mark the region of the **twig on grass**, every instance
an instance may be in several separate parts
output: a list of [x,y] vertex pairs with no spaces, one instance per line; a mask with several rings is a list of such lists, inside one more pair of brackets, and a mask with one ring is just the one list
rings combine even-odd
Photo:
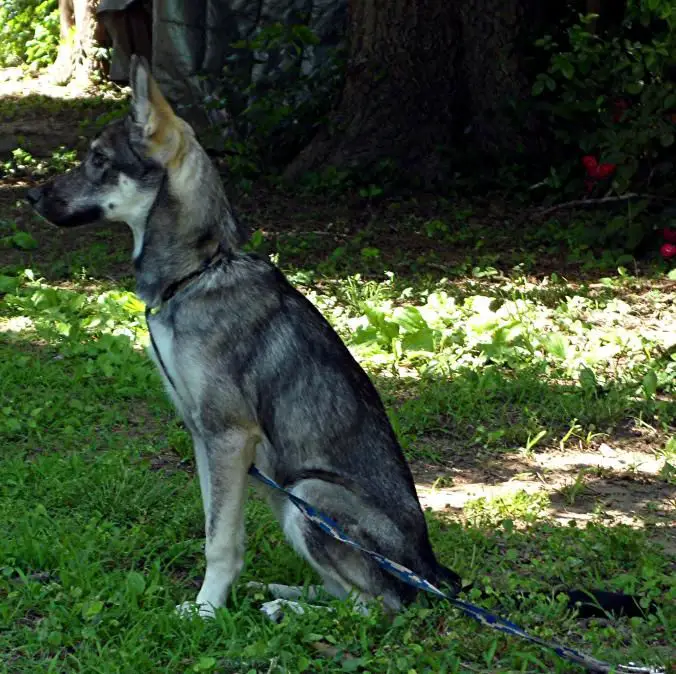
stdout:
[[676,199],[649,194],[633,193],[628,193],[621,195],[604,197],[592,199],[582,199],[565,202],[543,209],[537,210],[532,214],[542,218],[556,211],[570,208],[594,206],[620,202],[639,198],[657,201],[675,201]]

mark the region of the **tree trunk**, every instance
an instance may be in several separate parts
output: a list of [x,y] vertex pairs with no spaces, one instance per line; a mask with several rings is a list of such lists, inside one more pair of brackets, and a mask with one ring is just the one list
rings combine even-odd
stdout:
[[64,84],[73,78],[86,84],[95,72],[103,70],[103,66],[96,50],[100,46],[106,46],[108,42],[105,30],[96,20],[96,8],[99,0],[59,0],[60,36],[59,47],[56,60],[50,69],[50,77],[57,83]]
[[344,90],[330,121],[287,170],[286,176],[293,179],[306,171],[328,166],[352,168],[373,166],[385,159],[396,161],[401,170],[428,183],[443,179],[445,174],[443,156],[471,146],[475,155],[499,157],[526,149],[532,145],[532,130],[517,121],[513,112],[514,104],[526,96],[530,88],[524,75],[519,50],[523,27],[529,24],[537,0],[350,0],[350,49]]
[[430,155],[430,148],[447,144],[451,141],[453,112],[456,95],[455,81],[459,27],[457,13],[449,0],[350,0],[349,34],[350,46],[345,84],[340,101],[328,124],[287,170],[289,178],[322,165],[353,167],[375,164],[381,159],[392,159],[410,163],[412,168],[425,163],[427,172],[435,172],[435,158]]

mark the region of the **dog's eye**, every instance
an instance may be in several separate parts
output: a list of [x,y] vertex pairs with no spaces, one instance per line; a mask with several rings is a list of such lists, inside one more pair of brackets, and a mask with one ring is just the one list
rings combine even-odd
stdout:
[[99,168],[103,168],[106,164],[108,160],[106,155],[96,150],[92,152],[91,161],[94,167]]

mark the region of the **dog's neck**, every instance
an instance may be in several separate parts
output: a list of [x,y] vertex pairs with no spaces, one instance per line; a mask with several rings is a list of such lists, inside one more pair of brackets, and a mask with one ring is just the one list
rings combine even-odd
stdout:
[[215,240],[210,247],[211,254],[204,247],[201,255],[197,254],[197,250],[184,251],[174,258],[175,248],[166,251],[158,255],[152,248],[144,246],[139,256],[134,262],[136,273],[136,293],[145,303],[147,307],[154,309],[167,302],[206,271],[221,262],[232,254],[231,250],[222,247]]
[[166,288],[161,298],[162,305],[170,300],[178,293],[190,285],[199,278],[202,274],[229,259],[232,252],[222,250],[220,245],[213,256],[204,262],[196,269],[184,277],[176,281]]
[[[188,282],[219,260],[232,254],[234,247],[234,221],[231,209],[224,194],[216,195],[223,198],[209,200],[209,195],[201,195],[202,209],[188,207],[179,199],[172,195],[166,179],[160,188],[140,234],[141,240],[135,243],[134,263],[136,280],[136,292],[149,308],[156,308],[181,289]],[[136,228],[132,227],[135,238],[139,235]]]

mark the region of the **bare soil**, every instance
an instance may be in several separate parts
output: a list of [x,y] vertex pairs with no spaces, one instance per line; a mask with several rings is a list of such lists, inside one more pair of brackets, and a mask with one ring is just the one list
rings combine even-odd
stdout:
[[589,447],[578,445],[526,454],[522,453],[473,456],[464,455],[444,466],[416,462],[413,466],[419,497],[424,508],[447,514],[453,518],[463,517],[463,509],[469,502],[480,498],[509,500],[516,492],[543,493],[550,498],[550,507],[542,514],[563,524],[574,521],[580,526],[593,521],[608,525],[619,524],[648,529],[652,537],[672,553],[676,554],[676,489],[658,476],[665,461],[659,459],[652,448],[660,444],[656,437],[652,443],[640,438],[627,438],[612,444],[599,443]]

